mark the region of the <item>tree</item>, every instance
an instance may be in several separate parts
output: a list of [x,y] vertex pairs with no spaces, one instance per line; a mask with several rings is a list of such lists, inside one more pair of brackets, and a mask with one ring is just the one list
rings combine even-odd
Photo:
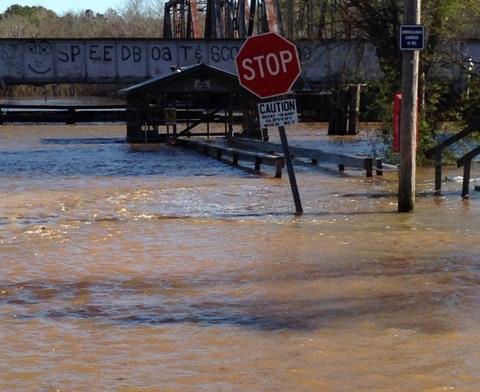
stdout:
[[[457,117],[461,114],[463,105],[461,92],[458,87],[458,82],[465,64],[465,56],[457,51],[452,51],[452,43],[479,33],[474,27],[480,16],[480,2],[476,0],[422,0],[422,23],[426,26],[427,36],[425,50],[421,53],[420,78],[420,100],[422,141],[425,148],[432,142],[440,122]],[[343,0],[338,3],[338,11],[342,16],[343,23],[350,38],[360,38],[368,40],[375,46],[380,65],[385,77],[382,83],[376,87],[384,114],[388,117],[393,94],[399,87],[402,55],[399,48],[399,27],[402,21],[403,1],[399,0]],[[456,107],[451,97],[456,97],[458,103]]]

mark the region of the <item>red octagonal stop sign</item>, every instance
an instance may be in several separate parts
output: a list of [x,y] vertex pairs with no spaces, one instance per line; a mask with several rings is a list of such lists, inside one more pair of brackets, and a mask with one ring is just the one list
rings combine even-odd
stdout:
[[242,46],[235,60],[240,83],[244,88],[261,98],[267,98],[288,93],[299,76],[301,72],[300,64],[297,51],[295,45],[286,39],[275,33],[265,33],[248,38]]

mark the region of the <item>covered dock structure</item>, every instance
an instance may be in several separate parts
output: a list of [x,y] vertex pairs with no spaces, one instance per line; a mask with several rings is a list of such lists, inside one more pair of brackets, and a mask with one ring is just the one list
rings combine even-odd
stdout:
[[[174,70],[168,75],[151,79],[120,90],[119,94],[126,97],[127,103],[127,141],[132,143],[163,142],[176,139],[182,136],[214,136],[223,135],[228,138],[232,138],[234,122],[242,124],[242,130],[248,133],[259,133],[256,117],[255,104],[255,98],[240,86],[236,75],[206,64],[202,63],[196,65]],[[210,123],[224,123],[223,131],[212,132]]]

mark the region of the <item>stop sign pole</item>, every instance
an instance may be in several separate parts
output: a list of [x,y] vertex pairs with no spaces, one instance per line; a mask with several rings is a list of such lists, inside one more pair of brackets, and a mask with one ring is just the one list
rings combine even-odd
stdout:
[[290,153],[288,143],[284,125],[278,128],[284,154],[284,157],[287,168],[287,171],[294,201],[297,216],[298,215],[302,215],[303,211],[302,205],[299,192],[295,174]]
[[[264,99],[288,94],[300,75],[301,69],[297,50],[294,44],[276,33],[266,33],[250,37],[245,42],[240,49],[235,61],[237,69],[240,85],[258,97]],[[283,122],[278,128],[281,141],[290,184],[297,214],[302,214],[303,210],[286,134]]]

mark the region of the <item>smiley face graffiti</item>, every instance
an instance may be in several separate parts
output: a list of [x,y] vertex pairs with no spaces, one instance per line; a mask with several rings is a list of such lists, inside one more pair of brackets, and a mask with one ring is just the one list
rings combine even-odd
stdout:
[[25,58],[25,63],[30,71],[36,74],[43,75],[47,74],[53,70],[53,53],[52,46],[49,42],[43,41],[34,41],[26,43]]

